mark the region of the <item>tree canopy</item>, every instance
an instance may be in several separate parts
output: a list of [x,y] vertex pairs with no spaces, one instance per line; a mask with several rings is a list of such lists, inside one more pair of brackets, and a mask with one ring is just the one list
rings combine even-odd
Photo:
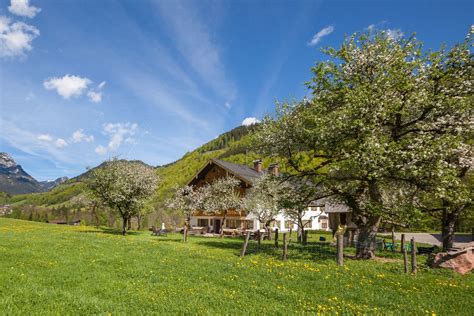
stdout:
[[441,199],[454,194],[466,199],[466,191],[458,190],[460,162],[468,169],[472,167],[472,144],[466,141],[468,134],[472,132],[473,90],[473,59],[468,47],[472,44],[471,34],[462,43],[449,50],[443,48],[435,52],[424,52],[422,43],[413,36],[394,38],[383,32],[354,34],[347,38],[339,49],[331,48],[323,50],[329,57],[328,61],[321,62],[312,68],[313,78],[306,84],[312,93],[312,97],[296,103],[278,105],[276,117],[266,117],[257,138],[259,146],[266,153],[282,157],[293,172],[300,176],[310,176],[336,198],[350,206],[353,212],[353,218],[360,230],[357,256],[364,258],[372,258],[375,245],[375,234],[382,219],[407,220],[419,214],[420,192],[427,192]]

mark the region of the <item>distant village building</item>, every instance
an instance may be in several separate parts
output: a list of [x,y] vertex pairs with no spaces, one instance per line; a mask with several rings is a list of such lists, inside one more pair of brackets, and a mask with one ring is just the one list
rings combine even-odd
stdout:
[[12,211],[12,210],[11,206],[7,204],[8,205],[0,205],[0,216],[5,216],[9,215]]
[[[216,159],[212,159],[189,181],[188,185],[196,187],[200,187],[217,179],[222,177],[233,176],[241,181],[239,189],[241,194],[245,195],[248,189],[251,188],[253,181],[259,178],[266,173],[272,173],[278,175],[278,165],[274,164],[264,171],[261,160],[255,160],[253,168]],[[337,204],[329,204],[325,198],[319,201],[314,201],[308,205],[308,209],[304,215],[303,222],[306,230],[323,230],[327,231],[331,230],[335,231],[341,220],[345,223],[349,210]],[[253,215],[243,211],[237,211],[229,210],[223,228],[227,229],[258,230],[263,229],[263,225]],[[218,213],[214,214],[210,214],[200,211],[192,213],[190,224],[192,229],[195,229],[210,233],[218,233],[224,215]],[[282,211],[275,219],[271,225],[273,229],[278,228],[280,231],[297,230],[298,224],[287,218]]]

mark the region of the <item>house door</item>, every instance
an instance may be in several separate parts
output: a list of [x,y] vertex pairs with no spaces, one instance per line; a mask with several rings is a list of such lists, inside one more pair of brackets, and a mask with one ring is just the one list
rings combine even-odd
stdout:
[[220,232],[221,220],[219,219],[214,219],[214,223],[213,228],[214,233],[218,233]]

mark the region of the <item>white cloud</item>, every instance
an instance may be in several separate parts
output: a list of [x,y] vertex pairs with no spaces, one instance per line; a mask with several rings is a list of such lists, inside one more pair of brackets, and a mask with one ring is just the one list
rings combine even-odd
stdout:
[[59,95],[66,99],[79,96],[87,89],[88,85],[93,82],[89,79],[84,77],[84,78],[77,76],[68,74],[62,77],[55,77],[49,78],[44,81],[43,86],[48,90],[56,90]]
[[41,141],[51,142],[54,139],[48,134],[41,134],[39,135],[38,135],[37,139]]
[[88,91],[87,96],[88,96],[90,101],[96,103],[98,103],[102,101],[102,96],[103,94],[101,90],[105,86],[106,82],[104,81],[103,81],[94,89]]
[[261,122],[258,119],[254,117],[248,117],[246,118],[242,121],[242,125],[244,126],[248,126],[253,125]]
[[92,91],[88,91],[87,96],[88,96],[90,101],[96,103],[98,103],[102,101],[102,92],[97,92],[90,90]]
[[138,131],[138,126],[135,122],[134,124],[128,123],[108,123],[103,125],[103,130],[104,134],[108,135],[110,139],[106,147],[101,145],[96,147],[95,152],[100,155],[104,155],[108,152],[114,151],[118,149],[125,140],[128,143],[135,140],[127,136],[133,136]]
[[101,145],[100,145],[95,148],[95,152],[100,155],[105,155],[107,152],[108,151],[107,148]]
[[324,37],[330,34],[334,31],[335,28],[332,26],[327,26],[314,35],[312,39],[307,43],[309,47],[310,46],[314,46],[318,44],[321,40]]
[[68,144],[64,139],[60,138],[59,138],[54,142],[56,143],[54,143],[57,148],[62,148],[68,145]]
[[224,104],[227,109],[230,109],[231,107],[231,106],[230,102],[227,102]]
[[7,16],[0,16],[0,57],[10,57],[25,56],[25,53],[32,50],[32,41],[40,35],[40,31],[35,27],[22,22],[12,22]]
[[83,130],[84,129],[79,129],[72,134],[72,142],[77,143],[85,141],[86,142],[90,142],[94,140],[94,136],[92,135],[86,135]]
[[387,29],[382,31],[385,32],[389,38],[396,41],[402,37],[403,37],[404,33],[399,29]]
[[30,6],[29,1],[30,0],[11,0],[11,3],[8,9],[10,12],[16,15],[32,18],[41,11],[41,9],[33,6]]
[[382,21],[375,24],[371,24],[364,29],[372,33],[373,32],[380,31],[386,34],[388,38],[392,39],[393,40],[397,40],[401,38],[405,34],[400,30],[402,29],[383,29],[382,26],[387,24],[387,22],[386,21]]

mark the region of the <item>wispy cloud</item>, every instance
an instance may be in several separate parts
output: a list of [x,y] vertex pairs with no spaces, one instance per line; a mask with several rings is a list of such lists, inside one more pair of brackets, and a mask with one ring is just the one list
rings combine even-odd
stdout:
[[26,52],[33,50],[32,43],[33,40],[40,35],[40,31],[35,27],[22,22],[14,22],[9,18],[5,16],[0,16],[0,57],[22,57],[26,56]]
[[103,81],[94,89],[89,90],[87,94],[88,97],[91,102],[98,103],[102,101],[103,91],[102,93],[102,89],[105,85],[106,83],[107,82]]
[[397,40],[402,37],[403,37],[404,33],[399,28],[397,29],[386,28],[382,27],[388,22],[384,21],[380,21],[380,22],[373,24],[371,24],[365,28],[363,29],[370,32],[374,32],[379,31],[384,33],[388,36],[387,37],[393,40]]
[[17,15],[30,18],[34,18],[41,10],[40,8],[33,6],[30,5],[29,0],[11,0],[11,4],[8,8],[9,11],[14,14]]
[[144,100],[148,104],[155,106],[164,110],[168,113],[176,116],[189,123],[195,124],[201,127],[207,127],[207,121],[199,118],[199,114],[192,112],[187,108],[176,94],[170,93],[170,89],[162,82],[153,77],[146,75],[126,73],[128,74],[123,77],[124,84],[137,96]]
[[0,117],[0,139],[14,148],[24,153],[50,161],[59,167],[59,163],[71,163],[78,162],[66,151],[62,150],[61,146],[64,145],[60,138],[54,140],[54,138],[48,134],[42,134],[38,135],[29,131],[20,125],[13,123],[9,120],[4,119]]
[[37,139],[41,141],[44,141],[49,142],[53,141],[53,137],[52,139],[51,135],[47,134],[41,134],[39,135],[38,135]]
[[174,2],[158,1],[156,3],[163,19],[169,28],[172,38],[181,54],[194,70],[214,92],[227,100],[232,101],[236,98],[237,90],[233,82],[229,79],[221,57],[221,53],[209,30],[207,28],[205,21],[189,3],[185,6],[182,2]]
[[62,77],[54,77],[46,79],[43,83],[44,88],[48,90],[56,90],[57,93],[65,99],[68,99],[72,97],[78,97],[87,89],[88,85],[92,83],[91,80],[85,77],[81,77],[68,74]]
[[54,145],[58,148],[64,148],[64,147],[68,146],[68,145],[67,141],[61,138],[58,138],[54,143]]
[[110,152],[115,151],[119,148],[124,141],[128,143],[134,143],[134,139],[130,137],[135,135],[138,129],[138,124],[134,123],[125,123],[108,123],[103,125],[103,133],[109,137],[109,141],[106,146],[100,145],[95,148],[95,152],[100,155],[104,155]]
[[87,135],[85,134],[83,129],[79,129],[72,134],[71,141],[75,143],[86,142],[91,142],[94,140],[94,136],[92,135]]
[[323,37],[327,36],[333,32],[335,28],[332,26],[326,26],[313,36],[313,38],[306,44],[309,46],[314,46],[318,44],[322,39]]

